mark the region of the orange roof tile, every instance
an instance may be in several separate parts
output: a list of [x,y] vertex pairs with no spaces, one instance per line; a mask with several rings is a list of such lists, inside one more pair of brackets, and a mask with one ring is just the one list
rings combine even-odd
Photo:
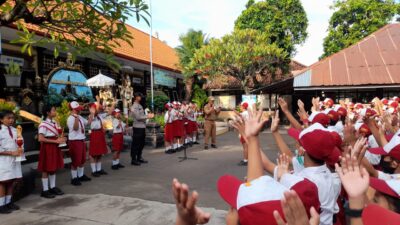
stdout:
[[400,24],[396,23],[387,25],[353,45],[334,54],[308,67],[300,72],[294,79],[294,88],[340,86],[380,85],[389,85],[400,84]]

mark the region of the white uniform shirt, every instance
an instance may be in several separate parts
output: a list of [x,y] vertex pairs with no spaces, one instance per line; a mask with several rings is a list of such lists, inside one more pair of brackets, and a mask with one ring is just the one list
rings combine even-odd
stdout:
[[166,112],[164,116],[164,122],[167,123],[172,123],[173,121],[173,116],[171,114],[172,110],[170,111],[166,111]]
[[[313,182],[317,187],[321,210],[320,219],[320,225],[329,225],[333,224],[333,215],[339,212],[339,208],[337,204],[337,200],[339,196],[341,189],[341,183],[339,178],[336,173],[331,173],[325,164],[321,166],[311,167],[304,168],[303,166],[299,164],[297,159],[295,157],[292,159],[293,165],[295,169],[293,174],[299,176],[306,178]],[[276,169],[274,171],[274,178],[277,178]]]
[[[12,156],[0,155],[0,181],[4,181],[17,178],[22,178],[21,164],[20,162],[16,162],[16,157]],[[9,151],[17,151],[18,147],[16,143],[17,136],[17,132],[15,128],[11,126],[12,138],[10,134],[9,135],[9,130],[7,126],[3,125],[1,125],[0,136],[0,152]]]
[[249,114],[247,110],[240,113],[241,116],[245,121],[248,120],[249,116]]
[[43,135],[46,137],[57,137],[59,136],[56,124],[55,122],[49,119],[44,120],[39,126],[38,131],[38,133]]
[[103,128],[103,122],[107,116],[107,114],[105,113],[100,113],[96,115],[95,115],[90,125],[90,129],[93,130],[99,130]]
[[[113,128],[113,134],[119,133],[123,133],[125,130],[125,123],[116,118],[113,118],[112,122]],[[118,128],[119,124],[121,124],[120,128],[119,126]]]
[[195,122],[196,120],[195,116],[195,112],[193,111],[194,110],[189,108],[187,111],[187,116],[188,120]]
[[79,114],[78,117],[80,122],[78,123],[79,127],[79,129],[78,130],[74,130],[73,128],[75,121],[75,117],[71,115],[70,115],[67,120],[67,124],[69,131],[68,139],[71,140],[83,140],[86,138],[85,133],[85,127],[88,123],[88,121],[81,116]]
[[171,120],[174,121],[179,119],[179,116],[178,118],[179,111],[175,109],[173,109],[170,111],[171,115]]

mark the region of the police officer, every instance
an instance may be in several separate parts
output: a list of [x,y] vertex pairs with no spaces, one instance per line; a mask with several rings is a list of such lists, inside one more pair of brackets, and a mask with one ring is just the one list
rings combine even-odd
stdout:
[[142,158],[142,152],[144,147],[145,141],[146,119],[150,119],[154,117],[154,114],[150,113],[146,115],[144,109],[140,103],[142,99],[142,93],[135,93],[134,98],[134,103],[131,108],[131,116],[133,116],[133,132],[132,136],[131,155],[131,164],[135,166],[139,166],[143,163],[149,163]]

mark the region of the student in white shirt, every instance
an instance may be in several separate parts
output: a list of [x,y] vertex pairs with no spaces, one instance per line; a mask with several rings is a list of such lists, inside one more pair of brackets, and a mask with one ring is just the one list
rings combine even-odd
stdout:
[[165,106],[164,123],[165,121],[164,132],[165,149],[165,153],[168,154],[172,154],[176,152],[176,151],[173,147],[174,138],[173,134],[172,119],[172,113],[171,113],[173,109],[171,108],[173,107],[171,103],[166,103]]
[[115,109],[112,114],[113,116],[112,124],[113,124],[112,148],[113,154],[112,166],[111,169],[113,170],[117,170],[125,167],[120,162],[120,153],[123,149],[124,145],[124,134],[126,130],[126,125],[122,120],[121,116],[121,112],[119,109]]
[[16,129],[12,126],[15,121],[15,116],[13,112],[8,110],[0,113],[1,128],[0,131],[0,214],[7,214],[19,209],[19,206],[15,205],[11,200],[14,187],[18,180],[22,178],[21,165],[20,161],[18,161],[15,159],[23,154],[23,149],[17,146],[17,133]]
[[88,121],[79,115],[83,107],[79,105],[79,103],[73,100],[69,105],[71,110],[71,114],[67,120],[67,125],[69,130],[68,139],[69,152],[71,157],[71,174],[72,178],[70,183],[75,186],[80,186],[82,182],[90,181],[91,179],[84,174],[84,165],[86,161],[86,147],[85,138],[86,140],[85,131],[85,127],[88,123]]
[[39,125],[38,132],[39,133],[38,140],[40,143],[40,150],[38,167],[38,171],[42,171],[42,191],[41,196],[45,198],[53,198],[57,195],[61,195],[65,194],[56,186],[56,171],[60,169],[64,168],[64,162],[63,155],[60,148],[59,149],[59,144],[66,143],[66,138],[62,137],[62,128],[53,120],[56,116],[56,108],[52,106],[45,105],[43,111],[43,115],[46,119]]
[[[243,160],[242,160],[237,164],[240,166],[247,166],[248,160],[248,146],[243,137],[239,134],[241,145],[242,143],[243,151]],[[248,110],[248,104],[247,102],[243,102],[240,106],[241,111],[240,115],[243,120],[247,120],[248,118],[248,113],[247,108]]]

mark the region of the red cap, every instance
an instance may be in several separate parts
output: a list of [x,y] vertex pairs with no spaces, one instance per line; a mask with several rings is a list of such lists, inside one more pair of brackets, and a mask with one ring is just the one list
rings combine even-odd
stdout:
[[392,98],[393,101],[400,102],[400,98],[396,96]]
[[340,116],[345,117],[347,116],[347,112],[346,108],[343,107],[339,105],[338,105],[334,108]]
[[362,215],[362,220],[364,225],[369,225],[386,224],[390,224],[394,225],[395,224],[399,224],[400,218],[400,214],[398,214],[394,212],[387,209],[381,207],[376,204],[369,204],[368,206],[364,208]]
[[400,180],[396,179],[394,179],[384,180],[372,177],[370,179],[370,186],[376,190],[377,191],[394,197],[399,198],[400,198]]
[[387,105],[388,105],[389,101],[388,99],[384,98],[381,99],[382,104]]
[[246,102],[244,102],[240,105],[245,109],[249,108],[248,107],[248,103]]
[[399,104],[397,101],[389,101],[389,107],[391,107],[395,109],[397,109]]
[[330,121],[330,120],[329,116],[322,112],[313,112],[309,117],[308,119],[310,123],[314,124],[315,123],[319,123],[325,126],[329,125]]
[[293,177],[289,174],[285,174],[287,182],[284,183],[288,185],[287,186],[280,183],[268,176],[262,176],[248,183],[244,183],[235,177],[228,175],[221,176],[217,183],[217,188],[220,195],[229,205],[237,210],[239,215],[240,224],[245,225],[259,225],[276,224],[275,220],[273,216],[273,211],[277,210],[284,219],[280,201],[283,197],[283,193],[291,189],[295,191],[303,202],[307,212],[312,205],[317,211],[320,206],[318,195],[318,191],[316,185],[310,181],[304,178]]
[[324,105],[328,107],[329,108],[330,108],[334,105],[334,101],[330,98],[326,98],[324,101]]
[[84,109],[83,108],[78,102],[74,101],[73,101],[69,103],[69,108],[72,110],[80,111]]
[[327,115],[328,115],[331,121],[337,122],[339,119],[339,113],[332,109],[328,109],[327,111]]
[[396,159],[400,160],[400,131],[398,131],[390,140],[384,147],[373,148],[369,148],[368,151],[374,154],[383,155],[388,155]]
[[360,109],[364,108],[364,105],[361,103],[356,103],[354,106],[355,109]]
[[305,150],[308,154],[317,159],[324,160],[327,164],[332,165],[338,161],[341,154],[340,150],[337,146],[339,142],[336,137],[335,133],[330,131],[318,123],[316,123],[305,129],[299,133],[299,130],[292,128],[288,129],[288,134],[298,140],[301,145]]
[[121,110],[120,110],[117,108],[113,110],[112,115],[114,116],[120,114]]
[[366,136],[370,136],[372,133],[370,129],[367,124],[366,124],[362,122],[356,122],[354,126],[355,130],[362,134],[364,134]]
[[377,112],[374,110],[370,108],[364,108],[360,110],[360,115],[364,117],[368,117],[366,118],[371,117],[377,115]]

